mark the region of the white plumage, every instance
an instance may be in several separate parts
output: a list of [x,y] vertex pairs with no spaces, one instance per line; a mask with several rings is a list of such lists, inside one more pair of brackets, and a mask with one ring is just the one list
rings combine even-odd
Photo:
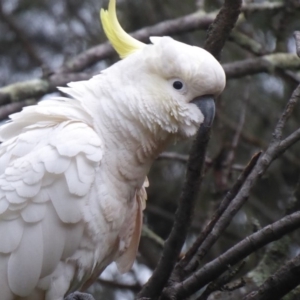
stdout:
[[[11,116],[11,121],[0,128],[0,184],[0,300],[61,300],[68,292],[88,287],[108,264],[115,260],[120,271],[125,272],[130,269],[136,256],[142,225],[142,212],[145,207],[146,195],[145,188],[148,184],[146,176],[153,161],[167,143],[193,135],[203,120],[203,113],[190,101],[202,95],[218,95],[223,90],[225,83],[224,71],[218,62],[205,50],[180,43],[168,37],[151,39],[153,44],[132,43],[129,56],[88,81],[70,83],[68,87],[59,89],[72,98],[56,97],[25,109]],[[119,52],[122,48],[120,43],[126,40],[126,34],[122,31],[122,40],[117,39]],[[183,84],[181,89],[174,88],[174,81]],[[118,34],[112,31],[112,39]],[[126,57],[127,50],[121,55]]]
[[110,181],[108,172],[101,163],[105,148],[103,141],[91,126],[93,119],[76,99],[70,100],[65,98],[42,102],[37,106],[25,108],[23,112],[11,116],[13,122],[1,127],[1,135],[4,140],[0,148],[1,166],[0,185],[0,234],[1,238],[0,251],[0,280],[1,300],[16,299],[16,295],[28,299],[61,299],[69,289],[70,284],[77,288],[95,272],[96,277],[104,267],[118,255],[119,268],[124,272],[131,267],[137,250],[141,226],[141,212],[145,195],[143,186],[127,192],[132,194],[132,200],[126,197],[115,198],[119,191],[109,192],[115,183],[115,176]]

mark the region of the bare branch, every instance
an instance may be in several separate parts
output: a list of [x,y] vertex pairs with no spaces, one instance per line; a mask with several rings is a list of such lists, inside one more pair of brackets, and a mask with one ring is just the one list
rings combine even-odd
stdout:
[[[228,192],[209,222],[186,254],[182,259],[177,265],[175,270],[177,274],[176,278],[183,270],[191,260],[208,235],[212,230],[219,219],[232,200],[236,195],[243,184],[253,169],[257,162],[260,156],[261,152],[255,154],[250,161],[229,192]],[[190,268],[192,269],[195,267],[191,266]],[[187,269],[187,273],[189,272]]]
[[175,284],[171,287],[165,289],[164,293],[167,295],[176,295],[178,300],[191,295],[228,269],[228,266],[236,264],[238,262],[257,250],[271,242],[276,240],[300,227],[300,212],[296,212],[283,218],[272,224],[267,226],[255,233],[249,236],[212,261],[205,265],[191,276],[182,282]]
[[296,49],[298,57],[300,57],[300,31],[295,31],[294,34],[296,45]]
[[291,115],[300,97],[300,85],[298,85],[298,87],[293,91],[292,95],[289,100],[278,122],[273,135],[275,141],[280,141],[282,137],[282,131],[287,121]]
[[285,70],[292,69],[296,70],[300,68],[300,61],[297,55],[293,54],[279,53],[274,53],[276,54],[271,54],[255,58],[246,59],[241,61],[237,61],[232,63],[227,63],[223,65],[227,78],[227,79],[236,78],[242,77],[247,75],[251,75],[264,72],[267,73],[272,73],[276,68],[280,68]]
[[216,57],[220,57],[219,56],[224,45],[230,34],[230,33],[234,26],[241,10],[242,1],[236,0],[226,0],[215,20],[210,27],[208,31],[207,37],[205,43],[204,48],[210,52]]
[[0,88],[0,105],[8,104],[8,103],[21,101],[28,98],[36,98],[55,91],[57,86],[63,86],[72,81],[76,81],[89,79],[91,76],[87,74],[81,73],[75,74],[55,74],[50,76],[49,79],[36,79],[17,83],[13,84]]
[[245,12],[254,12],[258,11],[275,10],[279,10],[283,8],[285,4],[284,3],[279,1],[277,2],[269,2],[265,1],[267,2],[257,3],[248,3],[243,5],[242,7],[242,11]]
[[276,273],[271,276],[261,285],[257,291],[252,292],[243,298],[243,300],[270,300],[268,299],[277,300],[282,299],[283,296],[300,284],[300,254],[282,266]]
[[164,241],[161,237],[156,234],[151,230],[150,231],[149,227],[144,224],[142,228],[142,236],[145,237],[149,238],[152,241],[157,245],[162,248],[164,245]]
[[9,115],[18,111],[21,111],[22,108],[29,105],[33,105],[36,104],[36,101],[32,99],[27,99],[29,100],[19,102],[11,103],[0,107],[0,121],[1,121],[8,118]]
[[260,56],[266,54],[261,44],[257,42],[253,39],[249,37],[245,34],[236,29],[233,29],[228,40],[234,42],[240,46],[242,48],[247,50],[256,55]]
[[246,117],[246,109],[248,100],[248,96],[243,106],[243,108],[240,115],[240,119],[237,128],[236,126],[235,134],[234,136],[228,152],[227,157],[225,161],[225,165],[227,166],[224,171],[222,175],[223,179],[223,183],[224,182],[226,187],[228,186],[228,182],[230,174],[231,174],[231,170],[235,157],[238,144],[239,141],[241,136],[242,130],[243,129]]
[[[93,74],[79,73],[56,73],[49,76],[49,78],[37,79],[16,83],[0,88],[0,105],[7,104],[12,102],[21,101],[30,98],[40,97],[48,93],[50,93],[56,90],[56,86],[63,86],[71,81],[88,80]],[[229,79],[236,78],[258,73],[265,72],[272,73],[276,68],[287,69],[300,69],[300,60],[295,54],[288,54],[278,53],[276,54],[267,55],[257,58],[248,59],[231,63],[227,63],[223,65],[228,80]]]
[[236,268],[230,269],[223,275],[218,278],[214,281],[207,285],[204,292],[196,299],[199,300],[206,300],[212,292],[223,289],[229,290],[230,289],[231,290],[236,289],[245,285],[245,283],[243,279],[238,282],[234,285],[233,284],[233,288],[226,287],[225,284],[226,284],[231,281],[234,276],[242,269],[245,264],[245,261],[241,261]]

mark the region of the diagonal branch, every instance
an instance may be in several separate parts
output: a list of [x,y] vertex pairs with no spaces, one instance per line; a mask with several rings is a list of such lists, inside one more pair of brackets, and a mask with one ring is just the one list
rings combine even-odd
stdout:
[[63,86],[72,81],[76,81],[89,79],[92,76],[84,73],[73,73],[71,74],[55,74],[51,75],[48,79],[36,79],[20,82],[13,84],[0,88],[0,105],[3,105],[24,100],[29,98],[33,98],[40,97],[44,95],[55,91],[57,86]]
[[233,265],[267,244],[280,238],[286,234],[292,232],[300,227],[300,212],[296,212],[283,218],[276,222],[267,226],[255,233],[249,236],[212,261],[205,265],[191,276],[182,282],[176,284],[168,288],[163,292],[166,294],[172,295],[176,294],[177,299],[181,299],[188,297],[215,278],[228,269],[228,266]]
[[244,297],[243,300],[270,300],[268,299],[277,300],[282,299],[283,296],[300,284],[300,255],[299,255],[289,261],[285,264],[262,284],[257,291],[252,292]]
[[213,229],[215,225],[230,203],[236,195],[251,172],[256,164],[262,152],[257,152],[252,158],[239,177],[234,185],[226,195],[225,197],[207,225],[198,237],[192,246],[176,267],[176,273],[179,273],[190,261],[204,241],[208,235]]

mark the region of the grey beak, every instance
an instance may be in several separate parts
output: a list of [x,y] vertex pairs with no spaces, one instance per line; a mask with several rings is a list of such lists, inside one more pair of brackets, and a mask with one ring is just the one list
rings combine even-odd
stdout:
[[211,127],[212,124],[214,119],[215,113],[215,104],[214,99],[212,95],[205,95],[203,96],[197,97],[190,102],[194,104],[201,110],[201,111],[204,116],[204,120],[201,126],[207,127]]

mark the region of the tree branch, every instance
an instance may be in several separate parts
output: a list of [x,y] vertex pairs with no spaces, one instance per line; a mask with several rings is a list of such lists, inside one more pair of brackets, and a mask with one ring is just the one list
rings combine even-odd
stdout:
[[205,265],[191,276],[182,282],[174,285],[163,292],[168,295],[176,295],[176,299],[181,299],[185,297],[188,297],[215,278],[228,269],[228,266],[233,265],[267,244],[280,238],[286,234],[291,232],[300,227],[300,212],[296,212],[283,218],[272,224],[267,226],[255,233],[249,236],[212,261]]
[[55,91],[57,86],[63,86],[72,81],[77,81],[89,79],[91,76],[87,74],[82,73],[74,74],[55,74],[50,76],[49,79],[35,79],[16,83],[0,88],[0,106],[10,103],[24,100],[28,98],[36,98]]
[[272,275],[261,285],[257,291],[252,292],[244,297],[243,300],[270,300],[268,299],[277,300],[282,299],[283,296],[300,284],[300,255],[299,255],[289,261],[285,264],[277,271]]
[[230,34],[230,33],[234,26],[240,13],[241,9],[242,2],[238,0],[226,0],[215,20],[210,27],[208,31],[206,40],[204,46],[205,49],[218,58],[224,45]]
[[29,99],[25,101],[11,103],[0,107],[0,121],[7,119],[9,115],[16,112],[21,110],[23,107],[36,104],[36,101],[32,99]]
[[191,260],[208,235],[213,229],[215,225],[230,203],[236,195],[251,172],[256,164],[262,152],[258,152],[258,153],[254,155],[244,170],[238,178],[234,185],[226,195],[217,209],[209,222],[188,251],[181,261],[177,264],[176,269],[175,278],[179,276],[179,274],[187,265]]
[[300,61],[297,55],[293,54],[281,53],[274,53],[276,54],[271,54],[255,58],[246,59],[241,61],[237,61],[232,63],[227,63],[223,65],[227,78],[228,79],[235,78],[239,78],[247,75],[251,75],[264,72],[267,73],[273,73],[276,68],[280,68],[286,70],[296,70],[300,68]]

